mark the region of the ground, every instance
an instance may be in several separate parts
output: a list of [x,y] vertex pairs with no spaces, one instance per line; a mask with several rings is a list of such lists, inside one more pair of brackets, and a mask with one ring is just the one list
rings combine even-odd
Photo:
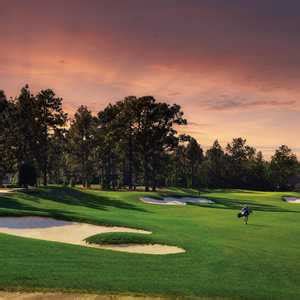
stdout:
[[[156,193],[132,192],[110,192],[52,187],[27,194],[22,192],[6,194],[0,194],[0,215],[42,215],[97,224],[119,225],[148,230],[153,232],[153,237],[168,244],[186,248],[186,253],[157,256],[117,252],[52,242],[29,239],[0,234],[0,289],[5,290],[34,291],[71,291],[81,293],[112,294],[133,294],[167,296],[186,296],[203,299],[300,299],[300,205],[282,202],[282,196],[300,196],[296,193],[264,192],[240,190],[224,190],[202,191],[201,196],[214,200],[216,204],[190,205],[178,207],[160,206],[142,203],[139,198],[143,196],[198,195],[197,191],[177,189],[162,190]],[[254,210],[248,225],[244,225],[236,216],[239,209],[245,202]]]

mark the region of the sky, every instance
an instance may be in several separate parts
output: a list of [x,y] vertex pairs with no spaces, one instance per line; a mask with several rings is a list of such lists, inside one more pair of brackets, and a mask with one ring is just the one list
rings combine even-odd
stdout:
[[268,159],[279,145],[287,144],[300,156],[300,2],[296,0],[147,0],[0,0],[0,89],[4,90],[7,96],[15,97],[23,85],[28,84],[34,92],[50,87],[64,99],[64,108],[72,114],[82,103],[96,113],[107,105],[130,95],[153,95],[160,101],[180,104],[190,125],[179,130],[195,137],[205,149],[217,138],[224,147],[232,138],[241,136],[247,139],[248,143],[263,151]]

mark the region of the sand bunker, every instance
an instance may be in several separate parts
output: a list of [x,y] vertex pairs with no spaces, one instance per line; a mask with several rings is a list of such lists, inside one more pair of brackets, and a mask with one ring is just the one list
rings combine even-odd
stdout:
[[300,198],[292,197],[283,197],[286,202],[293,203],[300,203]]
[[209,199],[204,198],[186,197],[164,197],[161,200],[148,197],[141,197],[140,200],[144,202],[149,204],[164,205],[186,205],[187,203],[202,204],[211,204],[215,203],[215,202]]
[[186,252],[182,249],[177,247],[160,245],[104,245],[106,246],[89,244],[84,241],[85,238],[97,234],[111,232],[130,232],[147,234],[151,234],[151,232],[142,230],[123,227],[117,227],[101,226],[83,223],[65,221],[42,217],[0,217],[0,233],[4,233],[24,237],[57,242],[61,242],[95,248],[106,249],[125,252],[151,254],[169,254]]
[[12,189],[0,188],[0,194],[7,194],[13,192],[13,190]]
[[99,246],[99,248],[113,250],[123,252],[137,253],[150,254],[169,254],[184,253],[185,251],[184,249],[174,246],[169,246],[165,245],[155,244],[147,245],[149,244],[141,245],[137,245],[128,244],[124,245],[107,245]]
[[31,192],[36,190],[36,188],[34,187],[22,188],[18,187],[20,188],[0,188],[0,195],[3,194],[7,194],[15,192],[24,192],[22,191]]

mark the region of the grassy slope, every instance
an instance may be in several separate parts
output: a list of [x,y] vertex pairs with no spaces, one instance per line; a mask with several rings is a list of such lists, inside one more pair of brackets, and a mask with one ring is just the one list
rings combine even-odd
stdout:
[[115,232],[109,232],[107,233],[97,234],[89,237],[85,239],[86,242],[92,244],[97,244],[101,245],[110,244],[116,245],[129,244],[154,244],[159,243],[159,242],[153,239],[150,235],[146,234],[137,233]]
[[[153,238],[162,240],[169,244],[185,248],[188,253],[162,256],[122,253],[51,242],[27,239],[0,234],[0,289],[52,289],[106,292],[119,292],[220,297],[238,299],[300,299],[300,205],[284,203],[281,199],[282,193],[273,193],[246,191],[219,191],[203,192],[203,196],[210,197],[217,201],[215,205],[177,207],[148,205],[140,202],[138,198],[146,193],[139,192],[116,192],[84,191],[72,189],[50,188],[31,195],[19,194],[0,196],[0,215],[16,214],[47,215],[63,218],[88,221],[92,223],[122,225],[153,230]],[[247,226],[243,225],[236,215],[239,208],[245,201],[255,210]],[[183,190],[171,189],[152,195],[157,196],[174,193],[183,194]],[[185,193],[193,194],[192,190]]]

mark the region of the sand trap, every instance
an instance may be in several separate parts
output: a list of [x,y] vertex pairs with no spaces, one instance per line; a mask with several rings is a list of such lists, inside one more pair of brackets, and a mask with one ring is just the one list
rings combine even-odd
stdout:
[[97,234],[111,232],[130,232],[147,234],[151,234],[151,232],[142,230],[123,227],[117,227],[101,226],[83,223],[65,221],[42,217],[0,217],[0,233],[4,233],[23,237],[58,242],[73,244],[88,247],[135,253],[154,254],[166,254],[181,253],[185,251],[180,248],[171,246],[157,245],[107,245],[103,246],[85,243],[84,239],[90,236]]
[[123,252],[137,253],[150,254],[169,254],[184,253],[185,251],[184,249],[174,246],[169,246],[165,245],[155,244],[147,245],[149,244],[141,245],[129,245],[125,244],[127,245],[108,245],[98,246],[99,248],[113,250]]
[[300,203],[300,198],[292,197],[283,197],[286,202],[293,203]]
[[204,198],[186,197],[163,197],[163,199],[161,200],[148,197],[141,197],[140,200],[145,203],[151,204],[162,205],[186,205],[187,203],[204,204],[211,204],[215,203],[215,202],[209,199]]
[[13,190],[12,189],[0,188],[0,194],[7,194],[13,192]]
[[0,188],[0,194],[7,194],[15,192],[23,192],[23,191],[27,192],[31,192],[36,190],[36,188],[34,187],[30,187],[26,188]]

